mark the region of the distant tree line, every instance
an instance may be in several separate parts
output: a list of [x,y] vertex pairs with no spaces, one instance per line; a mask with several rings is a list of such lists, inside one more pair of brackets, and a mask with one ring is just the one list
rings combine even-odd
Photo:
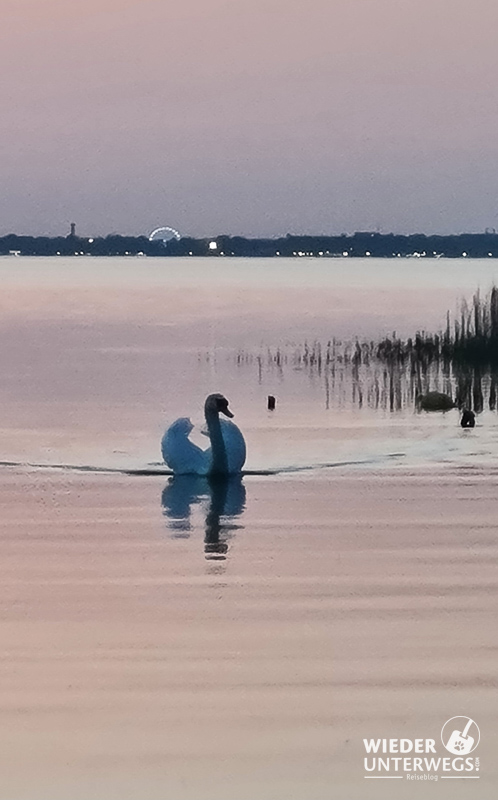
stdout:
[[0,238],[0,256],[12,253],[35,256],[67,256],[78,255],[109,256],[142,255],[152,257],[176,256],[243,257],[336,257],[340,256],[357,257],[444,257],[455,258],[466,257],[477,258],[498,257],[498,234],[493,231],[480,234],[465,234],[445,236],[427,236],[423,234],[401,235],[366,232],[358,232],[352,235],[326,236],[302,236],[290,235],[275,239],[259,239],[224,235],[211,238],[196,238],[186,237],[165,242],[158,240],[151,241],[145,236],[136,237],[112,235],[90,239],[76,236],[58,237],[34,237],[11,234]]

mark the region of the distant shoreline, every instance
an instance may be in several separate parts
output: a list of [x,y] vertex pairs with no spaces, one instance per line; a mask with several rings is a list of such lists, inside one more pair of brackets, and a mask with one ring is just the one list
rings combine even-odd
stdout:
[[425,258],[498,258],[498,235],[495,231],[478,234],[463,234],[446,236],[417,234],[403,235],[358,232],[352,235],[328,236],[299,236],[289,235],[279,238],[249,238],[222,235],[210,238],[173,238],[168,241],[150,240],[145,236],[134,237],[115,235],[91,238],[70,235],[66,237],[35,237],[10,234],[0,238],[0,255],[23,256],[135,256],[158,257],[239,257],[243,258],[314,257],[334,258],[339,257],[363,258],[367,257],[380,258],[406,257]]

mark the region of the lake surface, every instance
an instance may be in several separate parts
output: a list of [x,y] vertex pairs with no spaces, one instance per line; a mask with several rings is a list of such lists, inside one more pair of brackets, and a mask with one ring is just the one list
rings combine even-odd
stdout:
[[[462,431],[457,410],[442,414],[415,413],[411,376],[391,373],[380,363],[351,364],[355,341],[444,329],[447,314],[479,288],[485,295],[497,277],[495,260],[416,260],[44,259],[4,258],[0,260],[1,295],[0,394],[2,453],[0,500],[1,751],[4,764],[0,800],[165,800],[395,800],[430,793],[441,799],[489,800],[496,795],[496,660],[498,417],[486,404],[474,430]],[[166,426],[178,416],[189,416],[201,426],[204,397],[215,390],[226,394],[247,441],[250,471],[278,471],[221,482],[136,473],[161,470],[159,442]],[[437,738],[444,722],[457,714],[479,722],[481,770],[470,779],[440,780],[436,783],[365,779],[363,737]],[[454,389],[454,376],[437,367],[424,376],[424,388]],[[268,393],[278,398],[275,412],[265,409]]]
[[[395,331],[403,337],[420,330],[437,331],[445,327],[447,310],[458,312],[460,302],[479,288],[484,295],[494,283],[498,270],[495,260],[359,259],[90,259],[4,258],[0,260],[2,345],[0,352],[3,455],[4,461],[138,468],[160,460],[159,442],[164,428],[177,416],[187,416],[201,424],[205,395],[216,390],[226,394],[248,442],[248,467],[257,470],[352,462],[420,464],[435,462],[469,464],[493,459],[498,433],[496,413],[484,412],[474,432],[459,430],[457,411],[434,417],[414,414],[413,389],[401,380],[397,408],[390,411],[389,376],[381,366],[363,367],[355,376],[345,364],[303,363],[304,349],[320,347],[324,362],[327,343],[378,339]],[[445,389],[444,376],[435,374],[425,388]],[[265,410],[268,393],[277,397],[277,409],[272,415]]]

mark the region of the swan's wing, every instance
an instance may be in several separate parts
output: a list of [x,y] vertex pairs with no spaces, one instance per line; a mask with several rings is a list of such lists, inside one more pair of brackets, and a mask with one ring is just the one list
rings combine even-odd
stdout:
[[168,427],[161,441],[161,450],[164,462],[171,468],[175,474],[186,474],[205,475],[209,468],[210,456],[187,437],[192,427],[189,418],[179,418]]

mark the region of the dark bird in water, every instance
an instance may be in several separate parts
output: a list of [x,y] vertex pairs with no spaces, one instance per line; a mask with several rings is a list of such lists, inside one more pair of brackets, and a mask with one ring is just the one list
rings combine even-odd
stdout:
[[417,406],[421,409],[427,411],[446,411],[455,407],[455,404],[449,395],[437,391],[433,391],[423,395],[419,395],[416,400]]
[[462,428],[471,428],[475,427],[475,413],[468,409],[464,409],[462,414],[461,423],[460,423]]

